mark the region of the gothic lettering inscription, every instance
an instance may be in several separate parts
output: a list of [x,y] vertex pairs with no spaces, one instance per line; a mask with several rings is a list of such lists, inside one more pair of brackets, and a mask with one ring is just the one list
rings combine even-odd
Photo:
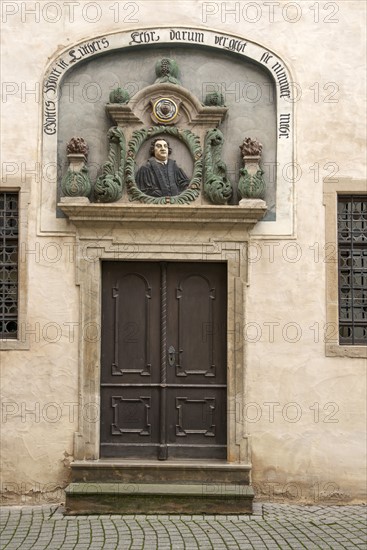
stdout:
[[204,33],[200,32],[190,31],[180,31],[170,30],[170,40],[174,40],[204,43]]
[[59,60],[51,69],[44,83],[44,111],[43,130],[46,135],[52,135],[56,134],[57,128],[57,114],[56,103],[58,96],[58,84],[65,71],[74,63],[82,59],[86,56],[95,54],[108,48],[111,44],[104,36],[103,38],[85,43],[76,48],[72,49],[67,52],[67,57]]
[[[119,45],[115,44],[117,38],[113,36],[108,38],[104,37],[86,42],[75,47],[64,54],[51,68],[45,81],[44,88],[44,111],[43,130],[45,134],[50,136],[56,134],[57,128],[57,109],[58,87],[65,72],[75,63],[85,58],[99,53],[109,48],[115,49]],[[245,52],[251,57],[247,52],[250,45],[246,41],[232,36],[216,34],[209,32],[200,32],[193,29],[169,28],[171,29],[138,30],[128,33],[128,45],[133,46],[138,44],[148,46],[153,43],[166,41],[177,42],[207,44],[240,54]],[[274,79],[278,82],[279,99],[291,100],[291,91],[286,69],[277,58],[277,57],[268,51],[261,49],[259,53],[260,63],[264,64],[273,73]],[[278,138],[289,138],[291,131],[291,116],[285,112],[278,115]]]
[[[271,68],[274,72],[279,84],[280,88],[280,98],[285,97],[290,98],[290,88],[288,78],[284,68],[277,60],[274,64],[274,58],[272,62]],[[261,57],[260,62],[267,64],[274,56],[268,52],[265,52]]]
[[246,42],[232,38],[224,36],[217,36],[216,34],[215,39],[215,44],[220,46],[227,50],[234,51],[240,53],[244,52],[245,49],[247,44]]
[[70,63],[74,63],[80,60],[87,55],[94,54],[92,53],[97,53],[109,47],[109,42],[105,37],[100,40],[96,40],[80,46],[76,49],[73,49],[68,52],[70,57]]
[[131,40],[129,43],[130,45],[135,44],[144,44],[152,42],[156,42],[160,40],[160,36],[156,36],[156,31],[148,31],[138,32],[139,31],[131,33]]
[[56,116],[56,105],[54,101],[46,101],[45,103],[44,126],[44,133],[48,135],[52,135],[56,133],[56,123],[57,125]]
[[283,137],[288,138],[289,138],[290,132],[290,115],[289,113],[287,114],[280,114],[279,127],[279,139]]
[[64,70],[69,66],[67,62],[64,60],[60,60],[56,65],[51,71],[45,83],[45,87],[44,89],[45,93],[52,92],[56,93],[57,89],[57,86],[59,79],[62,75]]

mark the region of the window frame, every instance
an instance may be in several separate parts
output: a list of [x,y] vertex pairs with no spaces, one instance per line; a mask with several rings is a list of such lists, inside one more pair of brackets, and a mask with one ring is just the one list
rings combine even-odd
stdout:
[[[0,190],[1,201],[4,207],[1,210],[1,216],[4,216],[4,225],[2,224],[0,239],[2,252],[0,260],[2,269],[4,268],[4,280],[1,276],[1,300],[3,300],[0,313],[1,322],[0,331],[0,339],[18,339],[19,330],[18,321],[19,311],[18,304],[19,286],[18,281],[19,259],[19,192],[14,190],[12,191],[6,191]],[[8,312],[6,308],[10,306],[12,311]],[[10,273],[10,279],[7,278],[7,273]],[[13,224],[14,220],[17,223]],[[10,327],[15,324],[15,327]]]
[[[339,295],[339,341],[341,345],[367,345],[366,338],[358,338],[358,327],[364,327],[365,332],[367,329],[367,318],[358,317],[358,309],[363,310],[367,305],[367,285],[364,287],[363,268],[363,263],[367,263],[367,242],[359,241],[354,237],[355,231],[358,231],[354,216],[355,209],[354,205],[362,200],[366,208],[367,205],[367,195],[362,195],[337,193],[338,223],[338,253]],[[363,290],[365,290],[365,302],[360,298],[356,298],[360,290],[363,296]],[[363,233],[367,238],[367,218],[366,220]],[[351,331],[349,336],[342,336],[342,329],[347,332]],[[355,267],[354,263],[358,262],[358,257],[360,257],[360,268]],[[361,273],[361,279],[358,285],[358,273]],[[343,290],[347,290],[347,294],[344,294]],[[343,208],[343,213],[341,217],[340,213]],[[342,208],[343,204],[349,206]],[[358,306],[358,300],[362,301]],[[352,261],[348,265],[348,260]],[[344,317],[342,314],[344,309]]]
[[348,178],[328,179],[324,179],[324,185],[323,200],[325,207],[325,246],[324,250],[327,251],[324,259],[326,271],[326,312],[325,343],[325,352],[326,356],[335,356],[355,358],[367,358],[367,345],[355,344],[346,344],[340,343],[339,336],[339,274],[338,251],[338,196],[344,195],[348,196],[357,195],[367,195],[367,180]]
[[27,322],[28,284],[27,267],[27,255],[22,253],[22,247],[28,246],[28,206],[30,201],[29,184],[28,177],[24,183],[20,183],[18,178],[12,182],[12,178],[8,178],[6,185],[0,185],[0,192],[18,193],[18,324],[17,337],[7,338],[0,336],[0,350],[26,350],[30,348],[29,339],[26,334]]

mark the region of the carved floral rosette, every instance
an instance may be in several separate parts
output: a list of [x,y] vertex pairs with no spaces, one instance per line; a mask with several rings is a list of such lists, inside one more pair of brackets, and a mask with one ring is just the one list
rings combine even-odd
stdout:
[[[128,195],[130,201],[139,201],[146,204],[187,204],[199,197],[201,188],[202,174],[202,152],[199,137],[189,130],[185,130],[174,127],[160,126],[154,126],[149,128],[135,131],[128,145],[125,174]],[[149,196],[142,192],[138,187],[135,180],[136,156],[145,141],[158,135],[162,135],[167,134],[176,137],[187,146],[191,154],[194,164],[193,174],[187,189],[178,195],[174,196],[155,197]]]

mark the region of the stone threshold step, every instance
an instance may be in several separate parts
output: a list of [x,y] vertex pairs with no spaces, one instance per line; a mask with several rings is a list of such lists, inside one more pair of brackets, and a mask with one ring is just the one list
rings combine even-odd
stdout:
[[221,460],[166,460],[162,461],[156,460],[150,460],[114,459],[97,459],[95,460],[76,460],[71,464],[72,468],[113,468],[117,467],[126,468],[143,468],[150,467],[170,469],[181,468],[200,469],[205,468],[210,469],[233,470],[251,470],[251,464],[233,463]]
[[126,495],[130,494],[153,495],[161,495],[165,494],[170,495],[215,496],[232,497],[254,496],[253,487],[246,485],[210,484],[189,484],[149,483],[131,483],[127,484],[123,483],[105,483],[71,483],[66,489],[66,494],[109,494]]
[[85,514],[101,514],[105,513],[132,514],[146,513],[158,514],[165,513],[194,514],[201,513],[214,514],[252,513],[253,487],[245,485],[210,484],[147,483],[71,483],[66,489],[66,514],[70,515]]
[[231,463],[224,461],[196,461],[192,460],[168,461],[145,461],[100,459],[92,461],[76,461],[71,464],[72,474],[72,482],[89,482],[154,483],[223,483],[249,485],[251,466],[247,464]]

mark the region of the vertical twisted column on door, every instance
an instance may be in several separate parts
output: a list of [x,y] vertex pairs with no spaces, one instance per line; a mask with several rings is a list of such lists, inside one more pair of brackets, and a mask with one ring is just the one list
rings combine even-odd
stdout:
[[158,458],[165,461],[168,457],[168,451],[166,439],[166,403],[167,397],[166,393],[167,375],[167,263],[163,262],[161,264],[161,354],[160,377],[160,444]]

